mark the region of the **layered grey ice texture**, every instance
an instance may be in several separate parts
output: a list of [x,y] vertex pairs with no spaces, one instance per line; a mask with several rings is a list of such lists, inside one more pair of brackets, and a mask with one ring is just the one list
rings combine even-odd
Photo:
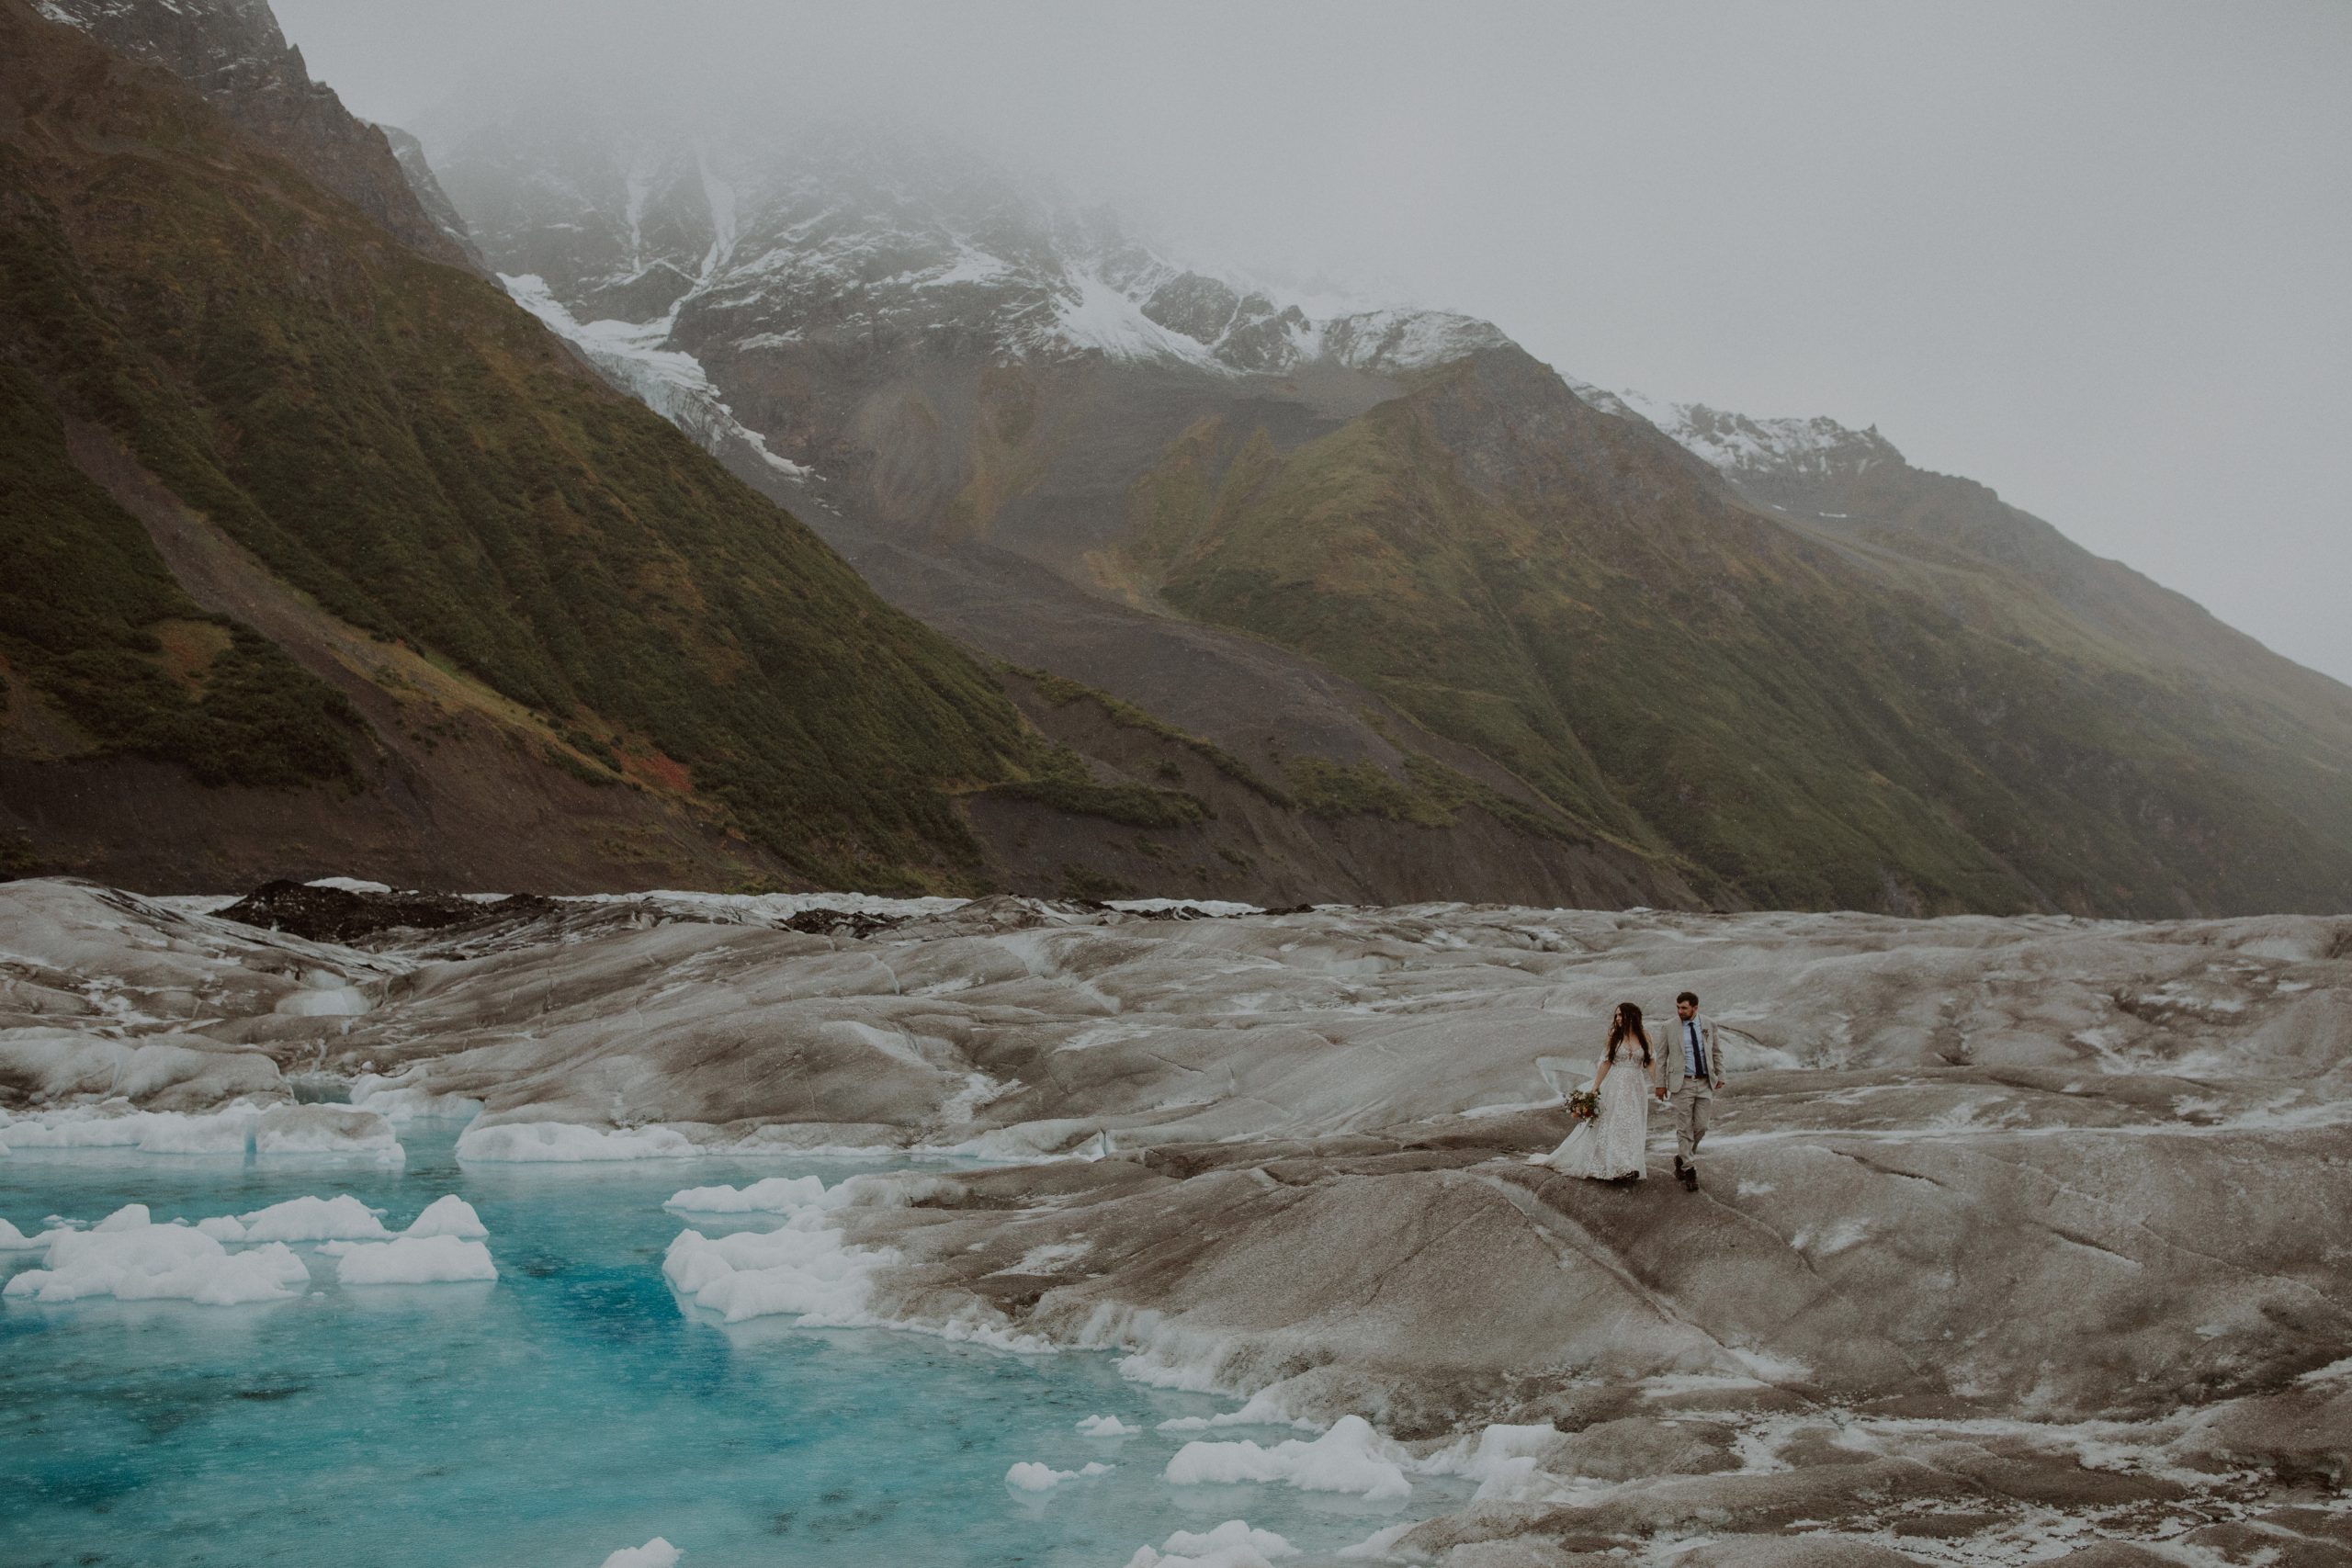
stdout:
[[[1277,914],[982,902],[857,903],[859,922],[794,931],[823,899],[603,898],[471,931],[383,935],[368,950],[305,941],[84,884],[0,886],[0,1145],[168,1145],[242,1117],[218,1145],[260,1160],[268,1117],[330,1109],[358,1149],[422,1114],[469,1114],[463,1159],[676,1159],[721,1151],[881,1148],[937,1162],[842,1192],[705,1187],[697,1202],[790,1215],[774,1242],[673,1247],[673,1288],[797,1313],[820,1252],[842,1312],[1003,1344],[1118,1348],[1135,1377],[1251,1396],[1254,1414],[1309,1421],[1393,1465],[1476,1475],[1480,1501],[1367,1549],[1426,1559],[1543,1561],[1711,1533],[1689,1562],[1777,1561],[1783,1534],[1860,1562],[2029,1562],[2110,1536],[2216,1562],[2345,1550],[2345,1458],[2352,1444],[2352,1265],[2339,1223],[2352,1189],[2352,919],[2278,918],[2148,925],[2073,919],[1569,911],[1440,905]],[[1594,1055],[1614,1002],[1662,1014],[1689,987],[1721,1024],[1729,1078],[1695,1196],[1658,1177],[1626,1190],[1566,1180],[1526,1162],[1566,1130],[1534,1059]],[[1244,1449],[1205,1430],[1189,1465],[1204,1477],[1297,1472],[1315,1439]]]

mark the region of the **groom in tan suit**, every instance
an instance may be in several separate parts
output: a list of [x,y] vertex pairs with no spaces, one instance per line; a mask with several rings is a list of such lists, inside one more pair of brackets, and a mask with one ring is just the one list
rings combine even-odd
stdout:
[[1684,990],[1676,1000],[1676,1021],[1667,1027],[1659,1060],[1663,1072],[1657,1096],[1670,1106],[1677,1144],[1674,1171],[1687,1191],[1698,1190],[1697,1152],[1710,1123],[1713,1099],[1724,1086],[1714,1023],[1700,1015],[1696,994]]

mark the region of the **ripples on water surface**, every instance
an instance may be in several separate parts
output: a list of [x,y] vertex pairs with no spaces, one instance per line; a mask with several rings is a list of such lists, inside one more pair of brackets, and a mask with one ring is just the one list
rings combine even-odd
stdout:
[[[1385,1507],[1283,1488],[1170,1487],[1158,1476],[1182,1438],[1148,1429],[1159,1419],[1229,1408],[1229,1402],[1139,1388],[1102,1355],[1015,1356],[900,1332],[797,1330],[779,1317],[733,1326],[682,1311],[659,1273],[662,1250],[684,1223],[660,1206],[679,1187],[808,1172],[840,1180],[856,1165],[650,1161],[616,1168],[456,1166],[447,1128],[412,1129],[402,1172],[311,1164],[25,1154],[0,1162],[0,1214],[29,1231],[51,1213],[92,1223],[125,1202],[148,1202],[156,1222],[239,1213],[303,1193],[355,1193],[398,1228],[443,1191],[464,1195],[489,1226],[497,1283],[341,1290],[311,1247],[312,1294],[288,1303],[229,1308],[107,1300],[0,1309],[0,1533],[8,1564],[343,1564],[425,1568],[596,1568],[610,1551],[661,1536],[685,1550],[684,1566],[1122,1565],[1138,1545],[1240,1516],[1308,1550],[1300,1564],[1442,1501],[1427,1482],[1412,1504]],[[1032,1497],[1002,1483],[1015,1461],[1075,1470],[1091,1459],[1116,1463],[1114,1474]],[[1073,1424],[1102,1412],[1147,1427],[1125,1440],[1085,1439]],[[6,1272],[40,1262],[27,1253],[0,1256]]]

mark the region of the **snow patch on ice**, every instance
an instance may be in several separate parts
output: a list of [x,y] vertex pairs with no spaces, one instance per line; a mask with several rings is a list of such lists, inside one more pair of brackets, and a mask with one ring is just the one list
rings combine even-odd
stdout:
[[1105,907],[1130,913],[1161,913],[1182,912],[1207,919],[1228,919],[1265,913],[1263,907],[1238,901],[1186,898],[1154,897],[1108,900]]
[[794,1178],[771,1177],[741,1188],[726,1185],[700,1187],[679,1190],[664,1202],[664,1208],[692,1213],[715,1214],[747,1213],[790,1213],[826,1201],[829,1191],[820,1179],[812,1175]]
[[1262,1390],[1250,1397],[1239,1409],[1206,1416],[1176,1417],[1159,1423],[1157,1429],[1166,1432],[1198,1431],[1241,1426],[1265,1426],[1292,1427],[1305,1430],[1320,1430],[1318,1423],[1295,1418],[1272,1390]]
[[1392,1549],[1422,1521],[1408,1520],[1380,1529],[1363,1540],[1340,1550],[1334,1554],[1338,1559],[1351,1561],[1393,1561]]
[[1550,1478],[1540,1476],[1539,1459],[1560,1442],[1563,1435],[1548,1423],[1490,1426],[1423,1459],[1417,1467],[1419,1474],[1464,1476],[1479,1483],[1473,1500],[1513,1500],[1525,1496],[1537,1483],[1548,1487]]
[[421,1071],[414,1071],[394,1077],[362,1072],[351,1082],[350,1104],[379,1114],[396,1127],[419,1119],[472,1120],[485,1109],[480,1100],[454,1093],[436,1093],[429,1089]]
[[894,897],[847,892],[760,894],[726,894],[690,890],[662,889],[639,893],[560,896],[560,901],[591,904],[646,905],[656,910],[716,924],[779,926],[797,916],[817,911],[908,919],[929,918],[952,912],[969,901],[964,898],[942,897]]
[[1159,1354],[1139,1352],[1121,1357],[1116,1368],[1123,1378],[1147,1386],[1193,1393],[1223,1393],[1208,1368],[1187,1360],[1172,1359]]

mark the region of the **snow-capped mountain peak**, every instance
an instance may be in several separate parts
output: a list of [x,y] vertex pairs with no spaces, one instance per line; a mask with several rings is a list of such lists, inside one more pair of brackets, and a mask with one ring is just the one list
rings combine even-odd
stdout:
[[962,152],[835,129],[763,141],[639,128],[560,129],[544,118],[516,116],[476,129],[435,157],[441,182],[514,296],[612,375],[708,445],[752,438],[713,388],[727,388],[754,426],[779,433],[777,454],[753,443],[770,468],[786,467],[793,419],[768,400],[853,365],[905,367],[949,359],[1051,366],[1095,356],[1233,378],[1285,374],[1316,360],[1377,374],[1398,375],[1510,342],[1492,324],[1450,312],[1389,309],[1315,317],[1272,288],[1178,264],[1128,235],[1115,219],[1019,180]]
[[1902,463],[1903,456],[1873,425],[1859,432],[1824,415],[1806,418],[1761,418],[1717,410],[1702,403],[1664,403],[1630,390],[1613,394],[1578,387],[1579,395],[1605,412],[1636,413],[1690,451],[1732,477],[1822,477],[1861,472],[1874,466]]

